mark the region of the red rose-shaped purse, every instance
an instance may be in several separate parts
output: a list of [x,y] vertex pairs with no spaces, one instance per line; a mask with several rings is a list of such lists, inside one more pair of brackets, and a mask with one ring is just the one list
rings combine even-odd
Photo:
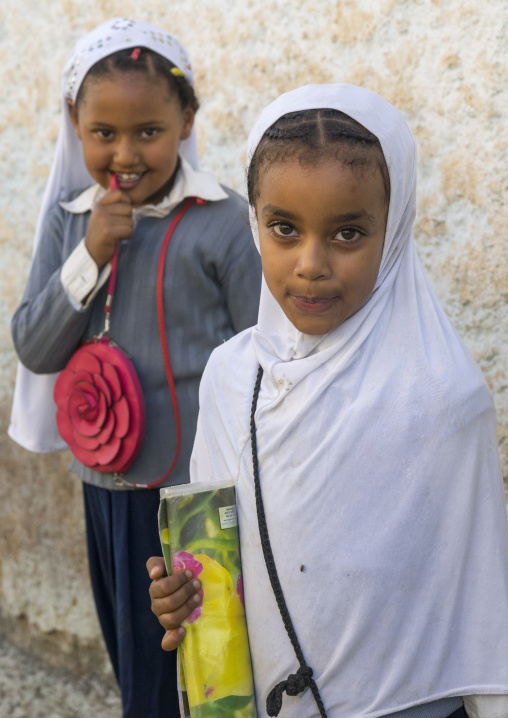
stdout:
[[[54,399],[57,405],[57,426],[60,434],[76,458],[85,465],[97,471],[121,474],[131,466],[142,444],[145,425],[145,405],[141,386],[133,364],[125,354],[109,337],[110,317],[118,263],[118,245],[113,256],[107,299],[105,306],[105,326],[100,335],[85,342],[75,352],[57,379],[54,390]],[[163,296],[163,280],[165,255],[170,238],[180,219],[195,200],[191,197],[181,208],[173,220],[164,239],[159,259],[157,286],[157,304],[159,331],[167,379],[176,419],[177,441],[174,459],[169,469],[163,477],[148,485],[132,484],[136,488],[150,488],[162,482],[174,468],[178,457],[181,440],[180,420],[165,331]],[[111,190],[118,186],[112,181]]]
[[57,425],[60,434],[78,460],[87,466],[103,472],[123,473],[131,465],[142,443],[145,424],[145,408],[141,386],[133,365],[123,352],[106,338],[101,338],[82,345],[74,354],[64,370],[60,374],[55,385],[54,398],[57,405]]

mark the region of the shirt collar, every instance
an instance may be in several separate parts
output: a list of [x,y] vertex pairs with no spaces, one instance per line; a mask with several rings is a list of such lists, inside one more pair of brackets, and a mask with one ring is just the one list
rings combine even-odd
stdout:
[[[173,185],[168,195],[157,205],[147,204],[133,210],[133,216],[134,220],[144,217],[165,217],[183,200],[189,197],[197,197],[209,201],[219,201],[229,197],[214,177],[209,173],[196,170],[182,157],[180,157],[180,165]],[[106,191],[100,184],[94,184],[83,191],[73,200],[66,202],[59,202],[61,207],[74,214],[81,214],[92,210],[96,203],[105,195]]]

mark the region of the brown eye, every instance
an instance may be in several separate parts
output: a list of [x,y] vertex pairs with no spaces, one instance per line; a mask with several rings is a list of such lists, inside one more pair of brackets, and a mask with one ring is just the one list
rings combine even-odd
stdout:
[[286,237],[296,236],[294,227],[292,225],[285,223],[279,223],[272,225],[272,229],[273,233],[277,236]]
[[345,228],[341,230],[338,234],[339,238],[345,241],[354,241],[358,239],[360,235],[359,231],[353,228]]

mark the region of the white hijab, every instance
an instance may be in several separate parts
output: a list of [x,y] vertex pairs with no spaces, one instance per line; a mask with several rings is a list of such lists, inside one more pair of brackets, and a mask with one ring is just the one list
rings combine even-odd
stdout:
[[[264,370],[256,417],[260,479],[274,557],[292,620],[308,664],[312,667],[329,717],[376,718],[419,704],[450,696],[508,693],[508,550],[503,488],[497,453],[495,409],[485,380],[438,303],[415,250],[412,229],[415,212],[416,158],[415,142],[400,112],[373,92],[349,85],[308,86],[281,96],[263,111],[249,138],[249,161],[266,129],[285,113],[312,108],[334,108],[351,116],[379,138],[390,174],[391,192],[383,257],[375,289],[363,308],[326,336],[309,336],[296,331],[263,282],[258,326],[216,350],[202,380],[198,432],[192,462],[192,481],[236,476],[246,606],[259,712],[264,716],[267,691],[299,667],[269,585],[259,542],[248,431],[249,411],[257,362]],[[281,718],[318,716],[310,690],[296,697],[284,697]],[[251,215],[253,235],[258,245],[256,216]]]
[[[104,57],[126,48],[145,47],[168,59],[181,70],[190,84],[194,84],[192,67],[186,51],[176,38],[150,23],[126,18],[114,18],[104,22],[78,41],[62,73],[61,98],[62,119],[52,168],[43,198],[35,234],[33,249],[34,254],[39,243],[49,209],[57,202],[65,198],[74,190],[83,189],[94,183],[84,164],[82,148],[73,127],[67,105],[67,98],[75,101],[80,87],[89,69]],[[61,438],[56,427],[56,409],[53,399],[53,388],[58,374],[36,375],[18,363],[10,426],[8,432],[11,438],[25,448],[35,452],[49,452],[65,449],[66,445]],[[198,166],[196,131],[194,126],[190,137],[180,143],[179,153],[197,170]]]

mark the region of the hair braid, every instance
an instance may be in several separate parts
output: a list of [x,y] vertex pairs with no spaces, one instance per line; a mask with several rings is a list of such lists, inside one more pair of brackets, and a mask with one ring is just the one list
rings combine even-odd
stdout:
[[141,47],[141,52],[133,58],[133,48],[120,50],[103,58],[90,68],[78,92],[76,100],[76,107],[82,101],[86,91],[87,82],[96,78],[102,78],[117,72],[135,72],[143,74],[149,77],[161,77],[167,81],[171,92],[176,93],[182,110],[190,107],[196,112],[200,106],[193,88],[184,75],[176,75],[171,72],[176,66],[166,58],[147,48]]
[[335,156],[352,167],[365,165],[373,160],[377,162],[382,175],[387,203],[390,195],[390,183],[387,165],[378,138],[358,122],[346,114],[331,108],[295,111],[282,116],[265,131],[251,160],[247,175],[247,185],[249,201],[253,207],[258,194],[259,174],[263,166],[282,161],[297,156],[302,164],[317,162],[330,155],[330,151],[335,147]]

